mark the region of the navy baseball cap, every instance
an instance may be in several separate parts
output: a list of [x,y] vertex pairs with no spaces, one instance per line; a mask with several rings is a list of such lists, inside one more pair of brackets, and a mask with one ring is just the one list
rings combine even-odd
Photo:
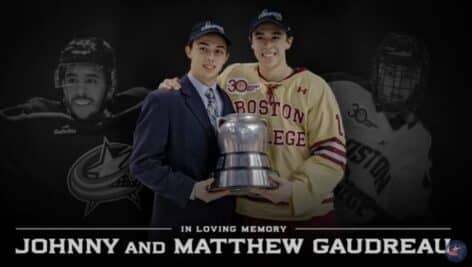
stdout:
[[256,18],[251,22],[249,30],[249,35],[251,35],[258,26],[264,23],[272,23],[278,26],[284,30],[289,36],[290,34],[291,29],[287,21],[287,18],[283,15],[281,11],[274,9],[267,8],[263,10],[262,10]]
[[192,43],[195,40],[203,36],[208,34],[213,33],[220,35],[226,41],[227,45],[228,46],[232,45],[230,40],[227,36],[222,26],[214,21],[208,20],[209,21],[199,22],[194,25],[192,29],[188,40],[188,44]]

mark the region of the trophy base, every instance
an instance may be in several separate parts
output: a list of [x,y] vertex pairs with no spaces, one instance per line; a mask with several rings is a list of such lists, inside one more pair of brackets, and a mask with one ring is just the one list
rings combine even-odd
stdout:
[[225,190],[229,190],[231,194],[232,195],[237,196],[241,196],[252,195],[251,189],[257,188],[266,189],[273,189],[277,188],[277,184],[273,184],[273,185],[266,187],[258,187],[254,186],[250,187],[242,187],[244,186],[238,187],[220,187],[212,186],[207,190],[211,192],[216,192]]
[[267,169],[234,169],[228,170],[217,171],[215,177],[217,177],[214,183],[210,186],[209,191],[212,192],[224,190],[229,190],[232,195],[248,195],[251,189],[253,188],[272,189],[277,188],[278,184],[270,179],[269,176],[273,176],[277,174],[271,170]]
[[230,153],[222,154],[218,159],[216,167],[217,170],[223,170],[240,167],[253,168],[266,168],[270,166],[268,157],[265,153],[255,152],[234,152]]

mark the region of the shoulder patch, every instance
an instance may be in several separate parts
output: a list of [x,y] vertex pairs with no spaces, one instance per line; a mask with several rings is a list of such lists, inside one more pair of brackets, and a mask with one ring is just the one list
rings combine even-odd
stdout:
[[238,94],[242,95],[243,94],[255,92],[261,88],[261,85],[258,83],[254,83],[252,84],[248,82],[245,78],[241,77],[231,77],[227,82],[227,90],[229,94]]

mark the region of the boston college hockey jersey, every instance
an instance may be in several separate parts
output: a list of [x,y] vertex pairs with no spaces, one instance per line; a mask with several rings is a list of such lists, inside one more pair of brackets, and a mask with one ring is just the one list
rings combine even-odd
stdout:
[[348,167],[346,171],[346,177],[337,189],[336,200],[336,214],[339,221],[345,224],[352,224],[391,223],[408,220],[412,222],[411,218],[428,217],[430,212],[429,202],[431,193],[431,183],[429,177],[429,171],[431,164],[428,154],[431,146],[431,137],[429,133],[420,122],[410,123],[405,123],[397,129],[392,128],[391,124],[384,113],[377,110],[371,93],[358,83],[345,79],[339,79],[329,83],[339,103],[347,135]]
[[332,199],[332,191],[343,175],[346,161],[345,154],[345,137],[339,110],[335,97],[326,82],[320,77],[305,69],[296,69],[290,76],[279,82],[268,82],[259,74],[257,62],[250,64],[235,64],[227,67],[219,77],[219,85],[224,88],[232,100],[235,110],[240,113],[254,113],[267,120],[269,137],[268,153],[273,168],[283,178],[293,182],[293,192],[289,205],[275,204],[243,197],[239,198],[237,202],[237,213],[244,215],[261,219],[282,220],[306,220],[316,216],[322,216],[333,210]]

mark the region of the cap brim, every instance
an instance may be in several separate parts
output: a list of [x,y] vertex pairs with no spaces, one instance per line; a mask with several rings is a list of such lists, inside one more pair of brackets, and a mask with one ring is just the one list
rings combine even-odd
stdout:
[[190,43],[191,42],[205,35],[210,34],[216,34],[220,36],[226,41],[228,47],[229,46],[231,45],[231,42],[228,37],[224,34],[223,34],[217,30],[213,29],[208,29],[210,30],[203,31],[196,34],[191,37],[188,42]]
[[271,23],[276,25],[282,29],[287,33],[290,31],[290,28],[277,20],[276,20],[272,18],[264,18],[260,20],[258,20],[252,24],[250,30],[250,34],[252,34],[257,27],[264,23]]

